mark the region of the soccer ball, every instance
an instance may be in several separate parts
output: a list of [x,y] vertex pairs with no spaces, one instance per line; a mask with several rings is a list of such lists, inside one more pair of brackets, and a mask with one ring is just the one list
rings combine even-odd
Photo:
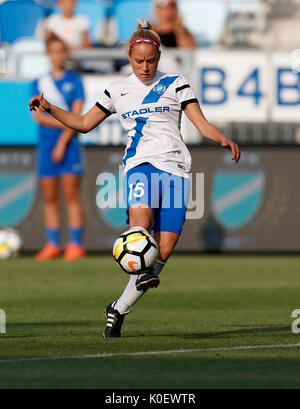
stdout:
[[0,259],[5,260],[16,256],[20,250],[22,246],[22,242],[21,238],[19,234],[16,230],[9,228],[1,230],[0,231]]
[[150,234],[146,230],[139,228],[135,230],[130,230],[120,235],[116,241],[113,250],[113,256],[115,260],[126,273],[131,274],[140,274],[150,269],[156,262],[158,254],[158,247],[156,242]]

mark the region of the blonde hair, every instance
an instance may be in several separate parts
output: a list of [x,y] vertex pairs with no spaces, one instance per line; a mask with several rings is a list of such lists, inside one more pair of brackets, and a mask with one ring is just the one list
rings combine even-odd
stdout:
[[[137,19],[138,21],[138,25],[136,30],[131,36],[129,41],[129,45],[135,42],[136,41],[143,40],[147,40],[153,42],[157,44],[157,48],[159,49],[161,42],[159,35],[153,30],[151,24],[145,19]],[[132,51],[132,47],[129,47],[129,53],[130,55]]]

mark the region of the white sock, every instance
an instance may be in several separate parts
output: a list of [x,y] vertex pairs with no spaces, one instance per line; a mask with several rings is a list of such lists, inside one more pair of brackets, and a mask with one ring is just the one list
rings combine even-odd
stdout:
[[119,299],[115,302],[114,309],[115,309],[121,314],[123,314],[127,312],[129,307],[133,305],[140,297],[143,293],[142,291],[138,292],[135,285],[138,277],[137,275],[131,275],[128,283],[123,293]]
[[[125,314],[129,309],[131,307],[140,299],[145,292],[137,290],[135,284],[138,277],[132,274],[128,283],[122,295],[117,301],[113,307],[121,314]],[[166,264],[158,260],[153,268],[153,274],[159,275],[162,270]]]

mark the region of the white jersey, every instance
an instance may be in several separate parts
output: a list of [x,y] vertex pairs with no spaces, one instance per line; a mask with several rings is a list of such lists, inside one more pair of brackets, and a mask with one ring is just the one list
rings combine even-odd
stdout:
[[88,31],[90,27],[90,23],[87,17],[79,15],[74,16],[70,18],[66,18],[62,15],[58,14],[53,14],[44,21],[40,30],[39,36],[44,38],[48,32],[52,32],[62,39],[67,43],[69,47],[77,48],[83,46],[83,36],[84,32]]
[[158,169],[183,177],[188,178],[191,170],[191,156],[183,140],[180,130],[182,112],[189,103],[198,102],[188,82],[181,76],[172,76],[158,71],[154,79],[146,83],[141,82],[134,74],[110,85],[103,93],[96,105],[109,116],[116,112],[128,136],[126,152],[123,161],[125,168],[125,173],[132,168],[142,163],[148,162]]

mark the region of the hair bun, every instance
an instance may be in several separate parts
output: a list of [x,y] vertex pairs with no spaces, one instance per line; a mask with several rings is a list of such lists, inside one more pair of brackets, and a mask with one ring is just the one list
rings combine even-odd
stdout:
[[138,25],[137,30],[152,30],[152,27],[150,23],[145,19],[138,19]]
[[131,36],[128,42],[129,50],[129,55],[132,51],[133,47],[136,43],[142,43],[142,42],[151,44],[159,49],[161,44],[161,41],[159,36],[154,30],[153,32],[152,25],[146,20],[148,19],[138,19],[137,17],[138,24],[137,29]]

